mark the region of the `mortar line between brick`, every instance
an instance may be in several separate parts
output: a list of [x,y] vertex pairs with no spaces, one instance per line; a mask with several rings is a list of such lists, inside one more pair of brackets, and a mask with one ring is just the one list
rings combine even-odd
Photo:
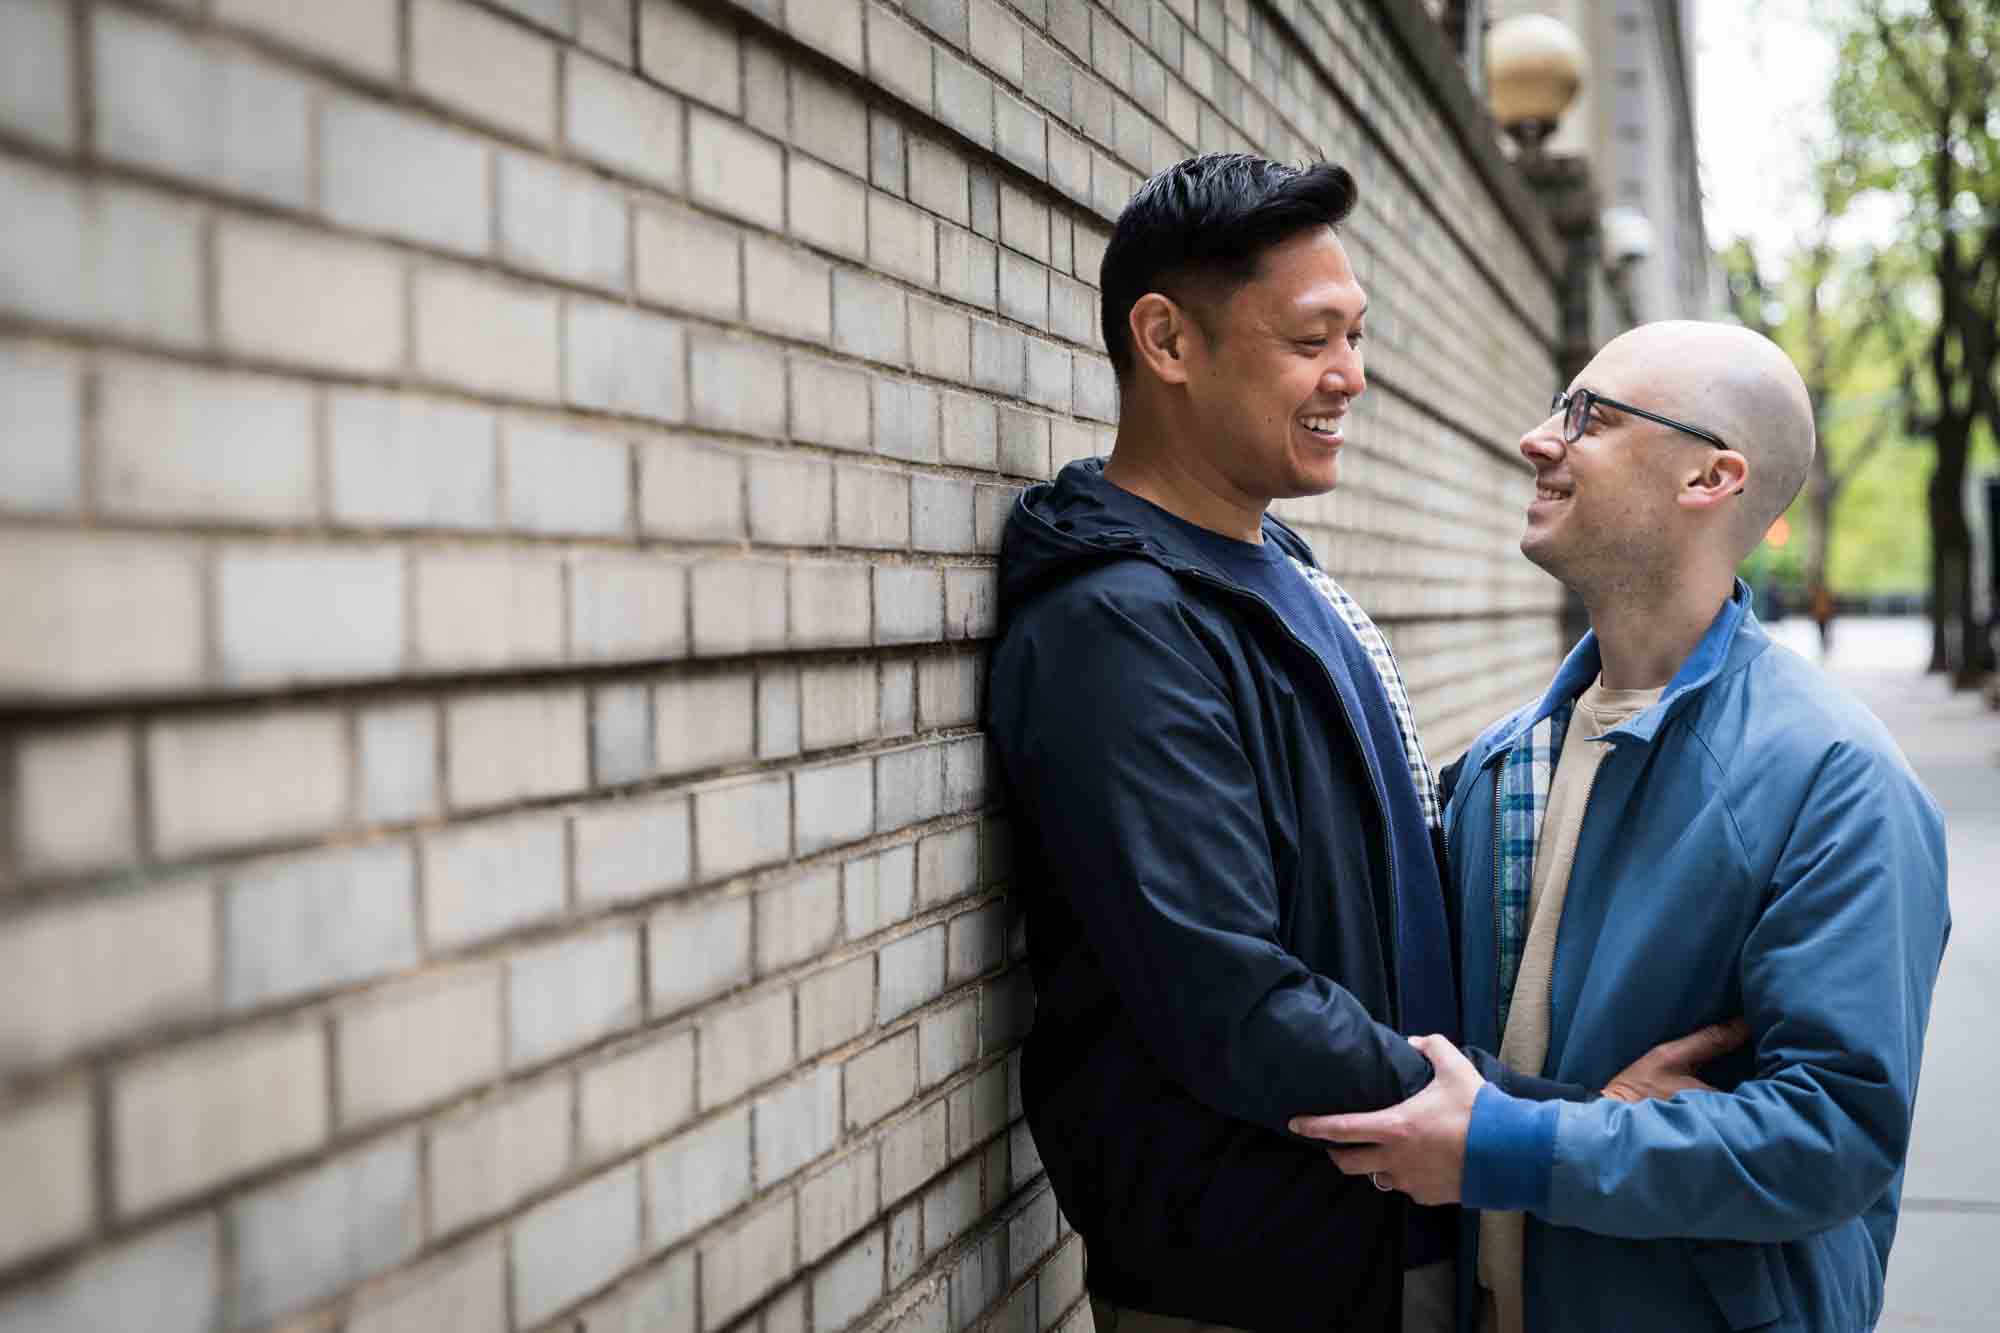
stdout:
[[70,69],[74,112],[76,119],[78,158],[87,166],[95,157],[96,122],[94,103],[95,72],[90,50],[91,25],[87,5],[80,0],[73,0],[67,5],[70,30]]

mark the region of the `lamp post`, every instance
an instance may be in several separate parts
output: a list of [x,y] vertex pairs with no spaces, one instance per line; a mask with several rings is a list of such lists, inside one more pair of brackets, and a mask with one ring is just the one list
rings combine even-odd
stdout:
[[[1568,383],[1586,364],[1597,342],[1592,295],[1596,280],[1600,218],[1589,163],[1580,157],[1543,155],[1543,144],[1578,96],[1586,57],[1581,42],[1565,24],[1546,15],[1519,14],[1494,24],[1487,34],[1486,95],[1494,118],[1519,148],[1518,165],[1544,202],[1565,250],[1559,288],[1559,319],[1555,369],[1560,383]],[[1574,592],[1565,597],[1561,621],[1564,641],[1572,645],[1588,628],[1588,615]]]
[[1557,19],[1541,14],[1519,14],[1493,24],[1487,35],[1486,79],[1489,105],[1496,119],[1530,159],[1539,157],[1542,145],[1575,98],[1581,86],[1586,57],[1581,43],[1572,31]]

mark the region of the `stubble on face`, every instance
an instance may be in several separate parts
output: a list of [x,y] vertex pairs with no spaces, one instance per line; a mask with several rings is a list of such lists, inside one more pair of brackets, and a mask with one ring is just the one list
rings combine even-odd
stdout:
[[[1546,485],[1567,492],[1567,498],[1555,503],[1532,503],[1519,546],[1525,556],[1587,601],[1624,602],[1657,594],[1680,562],[1674,546],[1672,516],[1674,482],[1669,464],[1678,445],[1660,433],[1669,430],[1611,409],[1600,409],[1577,442],[1563,445],[1558,459],[1535,458],[1537,488]],[[1654,395],[1644,369],[1607,349],[1578,375],[1570,390],[1588,388],[1617,399],[1646,404]],[[1547,428],[1561,440],[1559,421]]]

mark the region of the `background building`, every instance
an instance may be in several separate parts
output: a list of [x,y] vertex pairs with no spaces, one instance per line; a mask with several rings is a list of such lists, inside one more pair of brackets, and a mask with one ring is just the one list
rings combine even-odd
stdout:
[[1556,381],[1563,246],[1483,116],[1444,36],[1416,0],[737,0],[4,0],[0,12],[0,1138],[0,1330],[413,1329],[1047,1329],[1084,1319],[1081,1248],[1061,1220],[1020,1117],[1015,1048],[1033,1004],[1006,898],[1005,820],[976,721],[998,532],[1018,487],[1109,444],[1117,401],[1096,328],[1095,276],[1111,219],[1142,176],[1201,147],[1347,161],[1364,185],[1348,242],[1373,299],[1370,371],[1339,493],[1284,507],[1396,639],[1435,755],[1540,685],[1558,652],[1557,589],[1514,551],[1528,481],[1513,445]]
[[1547,14],[1566,24],[1581,39],[1586,55],[1585,77],[1575,104],[1545,145],[1548,154],[1579,159],[1590,166],[1602,207],[1635,209],[1651,228],[1649,254],[1630,263],[1620,275],[1633,323],[1670,318],[1714,318],[1723,313],[1718,274],[1704,226],[1695,129],[1694,2],[1684,0],[1485,0],[1486,17],[1493,21],[1525,13]]

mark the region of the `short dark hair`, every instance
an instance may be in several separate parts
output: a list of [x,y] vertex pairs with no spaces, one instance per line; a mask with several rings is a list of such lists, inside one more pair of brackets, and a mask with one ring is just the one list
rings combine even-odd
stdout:
[[1189,158],[1152,176],[1129,200],[1116,221],[1100,269],[1102,335],[1114,370],[1122,379],[1133,367],[1128,315],[1138,298],[1157,290],[1184,300],[1189,285],[1217,281],[1229,292],[1254,278],[1263,252],[1314,226],[1335,227],[1351,213],[1357,198],[1356,182],[1344,167],[1323,162],[1296,168],[1250,154],[1212,153]]

